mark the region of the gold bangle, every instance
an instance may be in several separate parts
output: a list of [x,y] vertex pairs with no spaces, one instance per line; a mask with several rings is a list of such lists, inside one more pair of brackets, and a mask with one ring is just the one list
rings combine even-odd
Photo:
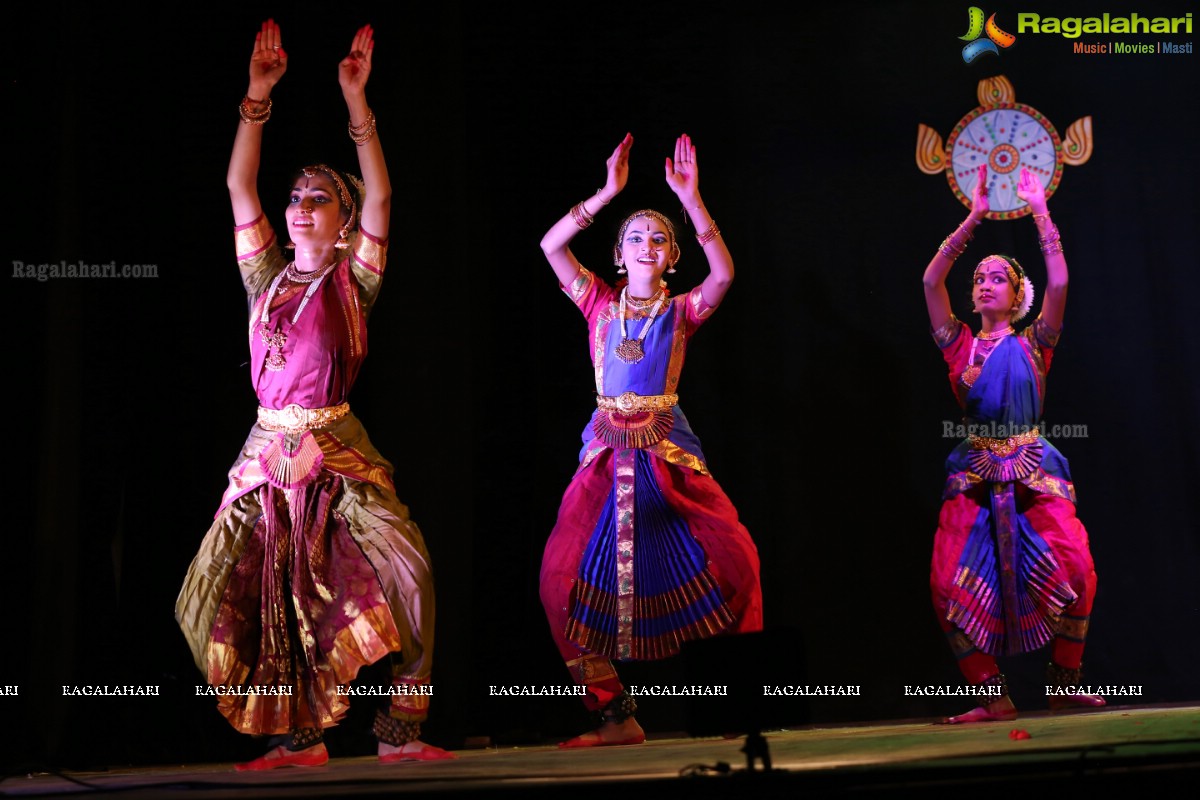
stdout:
[[358,145],[362,145],[371,139],[376,134],[376,120],[373,110],[368,109],[367,119],[360,125],[356,126],[350,120],[348,123],[348,130],[350,138]]
[[[239,104],[239,113],[242,120],[248,124],[255,125],[260,125],[266,122],[271,116],[272,104],[270,97],[264,101],[256,100],[246,95]],[[254,111],[248,108],[248,103],[252,102],[259,105],[265,104],[265,108],[259,111]]]

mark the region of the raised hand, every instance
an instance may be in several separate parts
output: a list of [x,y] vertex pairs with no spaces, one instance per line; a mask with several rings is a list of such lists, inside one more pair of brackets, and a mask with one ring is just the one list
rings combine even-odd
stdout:
[[352,42],[350,52],[339,64],[339,81],[344,93],[362,93],[369,77],[374,44],[373,39],[373,28],[369,25],[364,25],[356,33]]
[[279,26],[270,19],[262,24],[261,30],[257,33],[250,63],[250,84],[255,97],[262,97],[267,95],[272,87],[276,84],[287,70],[287,54],[283,48]]
[[1035,213],[1045,213],[1047,206],[1045,188],[1039,179],[1027,169],[1022,166],[1017,188],[1017,196],[1028,203]]
[[606,161],[607,176],[605,185],[600,193],[602,202],[607,203],[625,187],[628,179],[629,167],[628,163],[629,153],[633,143],[633,136],[628,132]]
[[972,193],[971,216],[979,219],[986,215],[990,209],[990,205],[988,197],[987,176],[987,165],[981,165],[978,169],[977,180]]
[[667,158],[665,164],[665,174],[668,185],[685,206],[689,208],[689,202],[698,200],[699,196],[698,184],[699,174],[696,149],[688,135],[683,133],[676,141],[674,159]]

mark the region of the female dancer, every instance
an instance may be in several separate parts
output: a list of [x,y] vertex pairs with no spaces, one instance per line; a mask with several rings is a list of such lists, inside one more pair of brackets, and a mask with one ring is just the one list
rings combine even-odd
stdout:
[[392,667],[389,709],[378,711],[374,725],[380,762],[442,759],[453,755],[419,741],[419,729],[428,712],[434,605],[432,574],[422,534],[394,493],[391,465],[374,449],[346,400],[367,351],[367,319],[384,273],[392,191],[374,118],[364,95],[374,47],[372,27],[360,28],[338,72],[363,181],[320,163],[300,169],[292,185],[285,213],[289,242],[282,249],[261,207],[256,184],[264,126],[271,114],[270,92],[288,67],[278,25],[268,20],[257,35],[227,178],[233,210],[237,258],[250,307],[251,378],[260,403],[258,419],[229,475],[231,484],[190,568],[175,609],[198,666],[219,697],[218,708],[238,732],[275,736],[266,755],[237,767],[250,770],[319,765],[329,761],[321,732],[347,714],[349,692],[344,690],[362,667],[388,656]]
[[762,616],[758,551],[730,501],[709,473],[700,446],[678,404],[677,388],[689,338],[722,301],[735,275],[732,258],[699,193],[696,150],[686,133],[676,141],[674,157],[665,159],[665,179],[692,220],[710,272],[691,292],[671,298],[662,276],[673,271],[680,254],[673,224],[662,213],[644,208],[622,222],[614,249],[614,263],[628,279],[614,288],[578,262],[568,245],[626,185],[632,136],[627,134],[608,159],[606,185],[575,206],[546,233],[540,245],[561,285],[587,318],[598,406],[584,432],[580,464],[563,497],[556,524],[545,547],[540,578],[541,596],[554,639],[576,683],[586,687],[585,705],[599,716],[597,729],[560,745],[567,748],[642,743],[645,734],[633,715],[637,706],[616,675],[612,660],[659,659],[677,654],[683,641],[730,632],[760,631]]
[[943,243],[924,272],[924,292],[934,338],[948,365],[951,385],[964,413],[966,438],[951,452],[931,564],[931,585],[934,609],[967,681],[980,689],[980,707],[942,721],[952,723],[1015,719],[1018,715],[994,656],[1032,651],[1054,641],[1046,678],[1051,709],[1104,706],[1103,697],[1078,692],[1084,643],[1097,583],[1086,530],[1075,515],[1075,492],[1066,459],[1038,431],[1047,374],[1062,325],[1067,288],[1067,267],[1057,228],[1050,219],[1043,185],[1032,173],[1022,168],[1016,193],[1031,206],[1046,266],[1047,282],[1040,315],[1020,332],[1013,327],[1032,307],[1034,289],[1019,262],[1006,255],[988,255],[975,267],[972,298],[982,326],[977,335],[953,316],[944,278],[988,211],[986,168],[981,166],[968,217]]

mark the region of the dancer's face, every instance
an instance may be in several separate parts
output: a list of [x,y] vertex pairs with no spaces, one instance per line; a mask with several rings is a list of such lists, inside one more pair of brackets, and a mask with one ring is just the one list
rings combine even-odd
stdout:
[[975,310],[980,313],[990,312],[994,316],[1010,316],[1016,311],[1014,307],[1016,295],[1009,278],[1008,268],[1002,260],[997,258],[984,259],[975,272],[972,294]]
[[313,244],[337,241],[341,227],[344,223],[342,209],[338,200],[336,187],[328,176],[318,173],[310,177],[301,175],[291,190],[285,216],[291,240],[296,243]]
[[655,286],[667,268],[671,266],[673,256],[671,235],[664,223],[652,217],[637,217],[629,223],[620,245],[623,261],[632,281],[635,277],[649,279]]

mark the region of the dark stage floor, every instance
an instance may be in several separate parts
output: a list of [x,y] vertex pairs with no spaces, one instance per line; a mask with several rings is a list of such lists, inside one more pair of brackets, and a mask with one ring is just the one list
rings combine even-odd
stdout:
[[[371,757],[335,758],[325,767],[239,774],[228,764],[188,764],[169,767],[112,769],[108,771],[11,777],[0,783],[0,795],[26,797],[79,796],[94,793],[124,798],[378,797],[382,796],[578,798],[623,795],[702,798],[721,797],[873,796],[892,794],[996,796],[1064,789],[1071,785],[1090,790],[1140,791],[1192,784],[1200,777],[1200,705],[1110,707],[1093,713],[1026,714],[1016,721],[950,727],[920,720],[836,727],[814,726],[763,733],[771,770],[756,758],[752,768],[745,751],[747,738],[652,737],[645,745],[565,752],[551,746],[459,750],[457,761],[382,766]],[[1029,739],[1010,739],[1013,729],[1028,731]]]

